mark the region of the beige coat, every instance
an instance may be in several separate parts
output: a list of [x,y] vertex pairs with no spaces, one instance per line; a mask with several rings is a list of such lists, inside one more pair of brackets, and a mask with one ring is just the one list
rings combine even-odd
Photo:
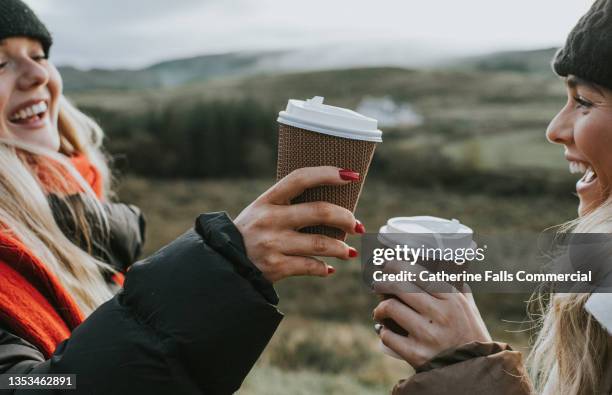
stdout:
[[[440,354],[429,362],[416,370],[416,374],[408,379],[400,381],[393,389],[393,395],[531,395],[535,394],[524,365],[521,353],[513,350],[505,343],[484,343],[474,342]],[[612,355],[609,354],[602,385],[605,389],[601,394],[612,394]],[[612,347],[612,337],[610,337],[608,348]]]
[[521,353],[513,350],[505,343],[480,343],[476,342],[467,344],[459,348],[442,353],[423,366],[417,369],[417,373],[408,379],[400,381],[393,390],[393,395],[443,395],[447,394],[458,395],[530,395],[534,393],[523,363]]

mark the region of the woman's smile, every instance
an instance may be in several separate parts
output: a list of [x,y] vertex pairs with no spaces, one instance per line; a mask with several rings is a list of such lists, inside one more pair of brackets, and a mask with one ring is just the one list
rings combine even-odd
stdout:
[[47,126],[49,121],[48,114],[48,99],[33,99],[19,105],[10,113],[8,120],[13,127],[18,128],[22,128],[34,130]]
[[576,190],[579,195],[583,195],[591,192],[593,193],[601,191],[597,177],[597,174],[590,163],[569,156],[565,156],[569,163],[569,170],[571,174],[582,174],[581,178],[576,183]]
[[590,165],[585,172],[583,178],[579,179],[576,185],[576,189],[579,194],[587,192],[590,188],[599,188],[597,177],[596,173],[595,173]]

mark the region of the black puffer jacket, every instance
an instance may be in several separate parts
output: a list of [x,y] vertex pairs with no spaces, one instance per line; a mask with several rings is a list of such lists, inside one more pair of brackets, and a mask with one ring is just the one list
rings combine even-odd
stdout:
[[57,224],[66,236],[86,251],[91,247],[93,255],[107,263],[117,271],[123,273],[137,260],[141,253],[145,237],[145,220],[140,210],[137,206],[120,203],[103,202],[102,207],[108,220],[109,235],[102,235],[100,229],[90,229],[89,239],[92,245],[87,244],[78,229],[71,212],[81,210],[90,223],[97,223],[96,216],[87,208],[88,202],[82,195],[76,194],[61,198],[54,194],[49,194],[48,200]]
[[150,257],[133,265],[127,273],[124,288],[112,299],[100,307],[72,332],[71,338],[60,344],[51,359],[45,361],[40,351],[25,341],[0,328],[0,373],[76,373],[77,390],[66,390],[66,394],[151,394],[230,394],[237,390],[270,339],[283,317],[275,306],[278,301],[275,291],[246,256],[241,235],[225,212],[199,215],[193,228]]

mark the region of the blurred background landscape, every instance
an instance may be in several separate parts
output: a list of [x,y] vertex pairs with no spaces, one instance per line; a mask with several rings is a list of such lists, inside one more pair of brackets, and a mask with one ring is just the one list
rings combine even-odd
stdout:
[[[593,0],[559,1],[432,0],[427,2],[338,0],[233,0],[135,0],[121,2],[88,0],[26,0],[48,25],[55,39],[50,58],[60,67],[67,96],[102,125],[107,135],[105,146],[114,159],[119,199],[141,206],[148,219],[146,254],[154,251],[190,227],[199,212],[226,210],[233,217],[275,181],[277,116],[290,98],[303,99],[323,95],[327,104],[351,108],[380,120],[384,143],[378,145],[356,214],[371,233],[393,216],[431,215],[458,219],[481,234],[538,232],[576,217],[577,200],[574,193],[577,176],[569,174],[562,148],[545,142],[546,125],[566,101],[564,85],[550,70],[549,61],[566,35]],[[393,384],[413,373],[409,365],[382,354],[370,315],[377,299],[361,286],[359,261],[331,262],[339,271],[329,279],[289,279],[276,286],[286,318],[240,391],[240,395],[388,394]],[[494,339],[510,342],[518,351],[529,352],[530,323],[526,321],[526,295],[476,294],[477,301]],[[359,249],[361,240],[351,237],[347,242]]]
[[[324,95],[328,104],[352,108],[380,119],[385,141],[378,147],[357,212],[369,231],[376,231],[390,216],[431,215],[459,219],[479,232],[539,231],[575,217],[576,201],[573,193],[576,176],[570,176],[560,148],[547,143],[544,134],[548,122],[564,103],[564,86],[548,69],[554,48],[456,59],[435,67],[419,68],[380,67],[303,71],[264,69],[265,59],[284,56],[278,53],[216,55],[170,61],[139,70],[84,70],[61,68],[68,96],[102,125],[107,134],[106,147],[116,161],[120,199],[140,205],[149,220],[147,253],[155,250],[185,230],[199,212],[226,210],[233,216],[274,182],[276,155],[276,116],[289,99]],[[339,271],[332,279],[290,279],[277,286],[286,319],[240,392],[244,394],[386,394],[395,381],[412,373],[408,365],[381,354],[370,317],[376,299],[360,286],[358,262],[333,262]],[[495,338],[509,342],[522,351],[528,351],[529,324],[524,322],[527,295],[483,295],[476,295],[484,317]],[[359,248],[358,238],[347,241]]]

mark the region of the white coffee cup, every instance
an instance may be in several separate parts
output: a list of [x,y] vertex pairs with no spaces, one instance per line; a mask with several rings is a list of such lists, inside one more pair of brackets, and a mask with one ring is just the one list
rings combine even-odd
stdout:
[[[392,248],[399,244],[411,247],[418,247],[423,246],[433,248],[452,248],[452,249],[473,247],[473,230],[456,219],[451,220],[430,216],[416,216],[412,217],[395,217],[388,220],[386,224],[379,229],[378,240],[384,245]],[[404,234],[413,234],[413,237],[407,239]]]
[[[409,247],[418,248],[424,246],[427,248],[450,248],[454,249],[461,248],[475,248],[475,243],[473,240],[473,230],[456,219],[447,220],[443,218],[428,216],[415,216],[411,217],[395,217],[388,220],[386,224],[379,229],[378,237],[378,241],[387,247],[392,248],[398,245],[406,245]],[[392,357],[403,360],[403,358],[387,347],[380,341],[381,350],[386,354]],[[412,234],[412,237],[406,237],[405,234]]]

